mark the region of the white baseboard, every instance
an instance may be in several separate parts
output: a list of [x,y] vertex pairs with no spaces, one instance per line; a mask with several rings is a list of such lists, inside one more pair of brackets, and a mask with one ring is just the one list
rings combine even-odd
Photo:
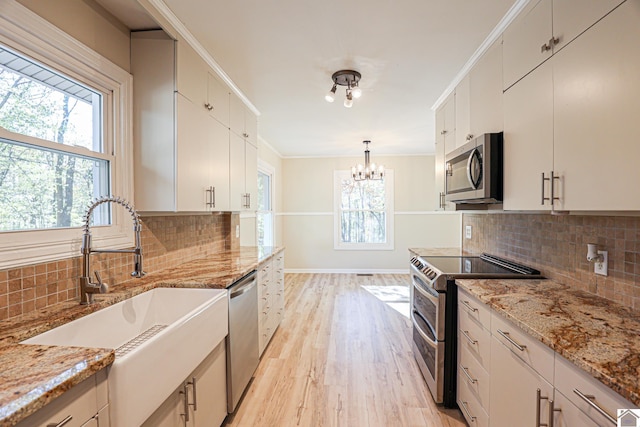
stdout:
[[409,269],[285,269],[285,273],[298,273],[305,274],[314,273],[337,274],[405,274],[409,274]]

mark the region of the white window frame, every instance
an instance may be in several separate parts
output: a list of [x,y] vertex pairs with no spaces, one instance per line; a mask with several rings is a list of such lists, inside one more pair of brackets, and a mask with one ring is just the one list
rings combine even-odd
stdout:
[[[0,0],[2,8],[0,19],[0,43],[103,93],[103,127],[104,151],[114,156],[110,170],[110,186],[111,194],[133,202],[132,115],[132,76],[127,72],[73,38],[17,2]],[[80,255],[82,231],[80,227],[72,228],[0,232],[0,269],[51,261]],[[117,207],[112,210],[112,225],[92,227],[93,246],[103,248],[123,248],[135,244],[130,215]],[[0,137],[14,140],[16,135],[0,127]],[[93,152],[87,150],[88,156],[96,156]]]
[[275,188],[276,172],[274,167],[261,159],[258,159],[258,171],[270,176],[270,203],[271,211],[262,211],[256,210],[256,244],[258,239],[258,215],[263,212],[270,212],[271,214],[272,245],[276,246],[275,212],[274,206],[275,198]]
[[385,187],[386,233],[387,241],[384,243],[346,243],[341,241],[341,183],[343,179],[352,179],[350,170],[334,170],[334,250],[394,250],[394,174],[392,169],[385,169],[385,175],[384,179]]

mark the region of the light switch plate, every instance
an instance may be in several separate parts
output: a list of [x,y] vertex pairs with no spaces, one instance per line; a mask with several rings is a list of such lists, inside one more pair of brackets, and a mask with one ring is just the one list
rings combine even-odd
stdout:
[[465,238],[467,239],[471,239],[472,237],[472,227],[471,225],[467,225],[466,227],[465,225]]
[[594,270],[595,274],[606,276],[608,276],[608,251],[598,251],[598,255],[602,255],[603,259],[604,260],[600,262],[596,262],[594,265]]

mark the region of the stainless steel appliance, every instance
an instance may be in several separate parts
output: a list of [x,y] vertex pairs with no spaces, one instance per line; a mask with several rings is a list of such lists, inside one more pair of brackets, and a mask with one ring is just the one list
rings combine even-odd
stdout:
[[233,413],[256,369],[259,362],[259,351],[257,277],[255,270],[228,287],[229,309],[229,331],[226,340],[227,362],[227,404],[229,413]]
[[503,192],[503,133],[491,133],[479,136],[453,151],[446,156],[445,190],[445,198],[447,202],[471,204],[486,204],[502,202]]
[[436,403],[441,403],[446,407],[456,407],[457,319],[457,293],[455,278],[542,278],[539,271],[487,254],[480,256],[430,256],[414,257],[410,259],[411,291],[411,317],[413,324],[413,354]]

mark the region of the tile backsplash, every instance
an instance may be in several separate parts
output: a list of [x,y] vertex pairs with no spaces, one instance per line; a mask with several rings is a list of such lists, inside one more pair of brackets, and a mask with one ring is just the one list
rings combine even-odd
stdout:
[[[149,273],[195,259],[226,249],[234,249],[239,247],[239,239],[235,237],[235,228],[239,223],[239,214],[224,213],[222,214],[142,217],[142,244],[144,259],[144,270]],[[73,258],[4,270],[0,271],[0,320],[18,316],[61,302],[78,299],[78,279],[81,274],[82,257],[78,256]],[[93,254],[91,260],[92,270],[98,270],[106,284],[119,283],[130,279],[130,273],[133,269],[133,257],[129,254]]]
[[[465,214],[463,216],[463,228],[469,224],[472,228],[472,239],[463,239],[463,250],[474,254],[485,252],[504,257],[539,269],[544,276],[617,302],[640,311],[640,217],[568,215],[492,213],[486,214]],[[596,243],[599,250],[608,250],[608,277],[594,274],[594,265],[586,260],[587,243]]]

